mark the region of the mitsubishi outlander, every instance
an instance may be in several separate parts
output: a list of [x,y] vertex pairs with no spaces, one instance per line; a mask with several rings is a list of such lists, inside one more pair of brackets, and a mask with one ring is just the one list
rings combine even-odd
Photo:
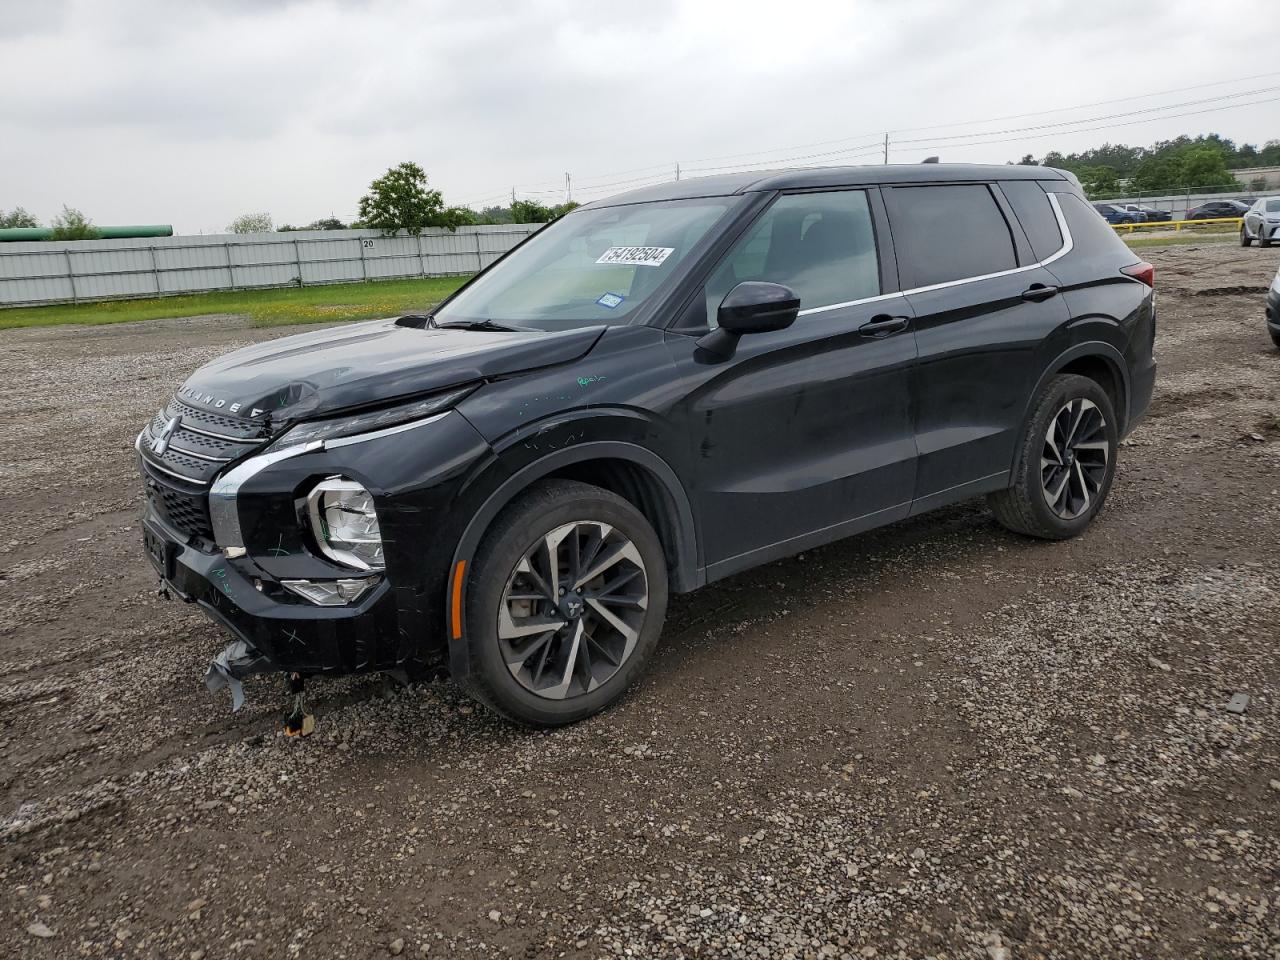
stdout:
[[305,677],[359,671],[413,672],[440,661],[477,700],[522,723],[549,727],[586,717],[619,698],[656,649],[671,592],[685,592],[781,557],[970,498],[985,495],[998,522],[1022,535],[1057,540],[1078,535],[1101,511],[1114,477],[1120,440],[1144,414],[1155,382],[1153,269],[1117,238],[1068,173],[1040,167],[921,164],[749,173],[672,182],[585,205],[535,233],[430,313],[321,329],[240,349],[195,371],[136,438],[145,491],[144,546],[166,586],[233,634],[239,654],[223,664],[234,674],[276,669]]

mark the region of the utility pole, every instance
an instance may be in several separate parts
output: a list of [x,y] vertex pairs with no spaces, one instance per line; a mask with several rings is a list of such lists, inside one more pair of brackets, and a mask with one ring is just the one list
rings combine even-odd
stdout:
[[513,185],[511,195],[512,204],[514,205],[516,201],[516,191]]
[[569,172],[565,172],[566,194],[566,198],[565,202],[568,203],[572,201],[571,176]]
[[883,161],[886,166],[889,162],[889,135],[887,131],[884,137],[883,156]]
[[681,170],[679,161],[677,161],[675,165],[675,181],[680,181],[681,177]]

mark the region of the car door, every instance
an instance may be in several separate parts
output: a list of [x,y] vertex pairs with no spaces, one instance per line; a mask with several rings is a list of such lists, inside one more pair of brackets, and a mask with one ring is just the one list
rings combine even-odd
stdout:
[[[692,331],[672,332],[669,340],[685,394],[680,413],[689,428],[703,555],[710,580],[908,514],[914,481],[915,447],[911,425],[910,374],[915,355],[908,304],[896,291],[891,250],[883,236],[883,208],[876,190],[851,189],[783,194],[756,218],[709,274],[701,295],[691,307]],[[697,334],[713,324],[718,305],[736,284],[748,280],[770,281],[790,286],[801,298],[799,317],[789,329],[742,336],[729,358],[711,356],[697,346]]]
[[957,183],[886,188],[885,195],[902,284],[913,313],[918,359],[913,375],[918,463],[912,513],[1006,486],[1016,440],[1038,372],[1031,363],[1034,348],[1069,318],[1052,273],[1038,264],[1027,234],[1032,233],[1044,258],[1063,246],[1055,212],[1046,194],[1033,180],[1007,184],[1034,230],[1024,232],[1003,192],[986,183]]

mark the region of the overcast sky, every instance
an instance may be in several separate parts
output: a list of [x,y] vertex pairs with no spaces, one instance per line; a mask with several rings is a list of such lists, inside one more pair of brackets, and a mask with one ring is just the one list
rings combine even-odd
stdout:
[[[1271,0],[1120,2],[1116,0],[785,0],[629,0],[459,0],[452,2],[281,0],[0,0],[0,209],[21,205],[46,222],[68,203],[101,224],[172,223],[179,232],[220,232],[237,213],[268,210],[277,223],[303,223],[330,214],[351,219],[369,181],[402,159],[419,162],[450,203],[498,202],[512,191],[546,201],[562,201],[564,172],[572,172],[577,200],[628,189],[625,181],[674,170],[752,164],[837,151],[830,162],[876,162],[879,139],[934,141],[891,147],[891,162],[913,162],[935,153],[944,160],[994,162],[1112,142],[1143,144],[1184,133],[1210,132],[1253,143],[1280,137],[1280,18]],[[1259,93],[1172,110],[1215,112],[1086,132],[1005,130],[1103,116],[1094,126],[1149,118],[1133,111],[1243,92]],[[1193,87],[1165,95],[1050,113],[1057,108]],[[956,136],[1013,142],[961,145]],[[1223,104],[1271,101],[1219,111]]]

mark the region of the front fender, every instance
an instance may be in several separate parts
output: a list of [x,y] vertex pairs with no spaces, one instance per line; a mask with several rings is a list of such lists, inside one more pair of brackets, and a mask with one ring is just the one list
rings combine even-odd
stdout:
[[633,411],[591,409],[561,413],[513,432],[495,445],[496,456],[485,463],[463,487],[462,499],[474,506],[452,556],[444,615],[451,673],[460,680],[469,671],[465,623],[467,570],[482,537],[500,511],[538,480],[566,467],[596,460],[624,461],[641,469],[657,484],[670,515],[669,534],[673,537],[675,562],[670,572],[675,590],[688,592],[705,582],[705,573],[700,565],[695,521],[689,495],[674,469],[663,457],[639,441],[652,427],[647,418]]

